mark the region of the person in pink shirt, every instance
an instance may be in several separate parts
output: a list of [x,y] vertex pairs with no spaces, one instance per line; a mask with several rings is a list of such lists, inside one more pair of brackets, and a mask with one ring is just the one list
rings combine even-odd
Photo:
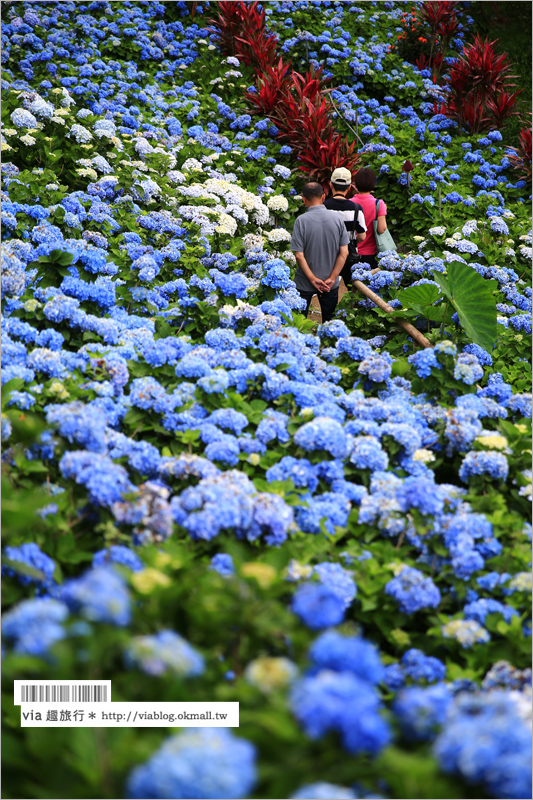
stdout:
[[[361,262],[368,263],[371,269],[377,268],[377,249],[373,223],[376,218],[376,199],[372,193],[376,185],[376,175],[371,168],[366,167],[358,170],[354,179],[356,194],[350,199],[362,207],[367,230],[366,240],[358,243],[357,250]],[[377,229],[380,234],[387,230],[386,215],[387,210],[384,201],[380,200],[377,219]]]

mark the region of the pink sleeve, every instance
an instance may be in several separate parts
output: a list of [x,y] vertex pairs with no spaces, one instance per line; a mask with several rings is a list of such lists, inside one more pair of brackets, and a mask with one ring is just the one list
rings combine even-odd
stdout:
[[380,200],[380,203],[378,211],[379,211],[378,216],[385,215],[386,215],[387,211],[387,209],[386,205],[383,200]]

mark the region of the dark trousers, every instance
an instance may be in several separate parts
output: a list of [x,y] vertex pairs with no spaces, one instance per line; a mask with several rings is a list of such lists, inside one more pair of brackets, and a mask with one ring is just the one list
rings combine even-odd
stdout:
[[[378,267],[377,259],[377,255],[358,255],[354,265],[356,264],[365,263],[369,265],[369,269],[374,269]],[[352,266],[345,265],[341,273],[341,276],[347,288],[351,289],[353,281],[351,274]]]
[[305,312],[305,316],[307,317],[312,298],[317,293],[321,310],[322,320],[323,323],[332,319],[338,302],[338,287],[327,292],[321,293],[316,291],[310,292],[299,291],[300,296],[306,301],[307,305]]

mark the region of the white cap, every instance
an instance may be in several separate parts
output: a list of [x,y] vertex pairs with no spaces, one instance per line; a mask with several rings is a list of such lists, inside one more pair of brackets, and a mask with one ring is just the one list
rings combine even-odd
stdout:
[[333,171],[331,178],[331,182],[335,184],[340,185],[347,187],[351,185],[352,181],[352,177],[350,169],[345,168],[338,168]]

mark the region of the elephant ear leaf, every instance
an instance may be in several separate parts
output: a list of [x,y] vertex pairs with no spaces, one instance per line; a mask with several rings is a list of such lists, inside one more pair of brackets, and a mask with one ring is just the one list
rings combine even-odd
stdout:
[[422,285],[410,287],[397,293],[397,298],[402,304],[403,308],[412,308],[422,315],[426,306],[431,306],[442,296],[439,291],[438,287],[432,284],[422,284]]
[[435,279],[439,284],[443,292],[453,305],[458,314],[460,323],[470,340],[490,353],[496,340],[497,332],[497,317],[496,300],[493,294],[493,283],[486,280],[469,265],[459,262],[452,262],[448,265],[446,278],[437,272],[433,273]]

